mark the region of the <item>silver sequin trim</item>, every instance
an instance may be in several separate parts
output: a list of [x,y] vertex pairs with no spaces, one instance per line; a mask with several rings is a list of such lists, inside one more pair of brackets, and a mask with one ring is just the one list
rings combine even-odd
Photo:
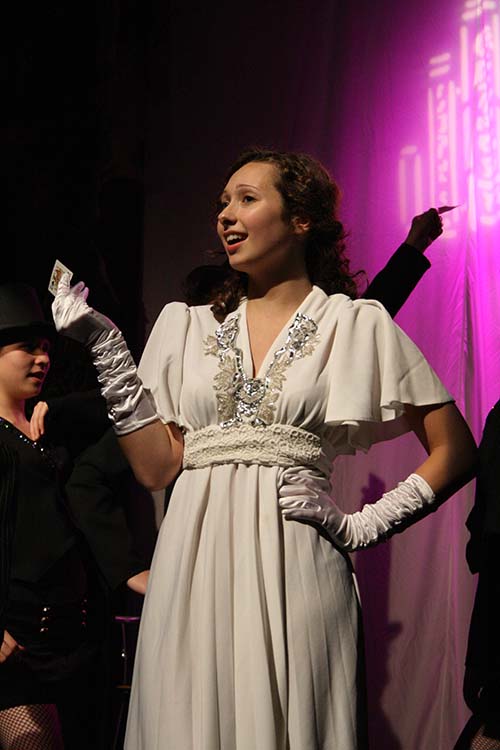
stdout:
[[239,330],[239,314],[229,316],[217,329],[214,336],[208,336],[204,343],[206,354],[219,357],[219,369],[214,379],[214,386],[217,402],[219,425],[224,428],[246,424],[253,426],[267,426],[273,423],[275,417],[276,403],[286,379],[286,370],[296,360],[312,354],[318,342],[317,325],[312,319],[301,313],[297,313],[288,331],[285,343],[275,352],[263,378],[248,377],[243,368],[243,357],[241,349],[235,345]]

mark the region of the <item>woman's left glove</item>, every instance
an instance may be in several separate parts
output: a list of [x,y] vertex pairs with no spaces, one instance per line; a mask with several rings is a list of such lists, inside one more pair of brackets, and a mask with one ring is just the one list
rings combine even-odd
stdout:
[[350,514],[343,513],[334,502],[320,482],[306,472],[302,477],[300,472],[290,477],[281,488],[279,503],[284,519],[314,523],[322,526],[337,546],[348,551],[371,546],[402,530],[419,519],[432,505],[436,499],[431,487],[419,474],[413,474],[373,504],[366,504],[360,511]]
[[70,288],[69,274],[62,275],[52,307],[52,311],[56,329],[62,334],[74,339],[86,347],[98,372],[98,379],[101,386],[101,392],[107,403],[109,417],[118,436],[125,435],[138,429],[158,419],[152,396],[145,390],[138,376],[136,367],[122,334],[113,322],[92,308],[87,303],[88,290],[82,282]]

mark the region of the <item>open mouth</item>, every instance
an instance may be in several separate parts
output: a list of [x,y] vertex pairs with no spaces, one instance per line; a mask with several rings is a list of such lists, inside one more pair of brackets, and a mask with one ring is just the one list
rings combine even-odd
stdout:
[[225,239],[228,246],[231,247],[235,245],[240,243],[246,239],[247,235],[238,233],[231,233],[226,235]]

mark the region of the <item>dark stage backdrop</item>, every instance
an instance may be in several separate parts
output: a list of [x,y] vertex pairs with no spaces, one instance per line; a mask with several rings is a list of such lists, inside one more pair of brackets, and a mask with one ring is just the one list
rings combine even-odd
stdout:
[[[498,390],[500,188],[499,184],[500,84],[499,2],[476,0],[350,2],[192,4],[184,2],[156,3],[150,59],[150,105],[146,138],[144,298],[149,326],[164,303],[178,297],[181,277],[217,243],[213,227],[213,206],[228,164],[245,147],[253,144],[308,151],[326,163],[344,189],[343,219],[348,229],[354,267],[364,267],[372,277],[405,235],[412,216],[432,205],[461,205],[445,218],[446,233],[429,251],[432,267],[397,320],[418,343],[466,414],[477,437]],[[451,748],[468,714],[461,695],[466,636],[474,583],[464,564],[465,520],[473,496],[471,487],[403,536],[355,558],[364,611],[368,668],[371,747],[377,750],[420,750],[432,747]],[[355,509],[405,477],[424,457],[412,435],[338,464],[334,479],[336,499],[346,508]]]
[[[332,127],[331,115],[335,89],[336,30],[340,27],[335,3],[300,4],[280,2],[258,3],[252,8],[239,8],[225,0],[216,4],[174,2],[157,4],[151,47],[149,135],[146,144],[146,176],[144,298],[150,325],[166,300],[178,296],[180,281],[193,265],[206,260],[206,252],[218,246],[214,230],[215,202],[223,186],[226,169],[243,148],[254,145],[288,148],[305,148],[326,160],[331,152]],[[309,117],[316,116],[319,127],[312,128]],[[318,96],[310,88],[320,83],[323,79]]]

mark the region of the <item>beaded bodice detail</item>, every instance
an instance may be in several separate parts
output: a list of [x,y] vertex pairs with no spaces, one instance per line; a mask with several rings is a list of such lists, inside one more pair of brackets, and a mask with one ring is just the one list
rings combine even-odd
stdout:
[[37,451],[40,456],[48,462],[52,468],[56,468],[56,463],[50,451],[38,442],[31,440],[13,424],[0,416],[0,430],[6,430],[11,435],[16,438],[22,443]]
[[224,428],[246,425],[257,427],[265,427],[274,422],[277,401],[286,379],[286,371],[296,360],[312,354],[319,340],[316,323],[309,317],[301,313],[297,313],[287,332],[285,343],[275,351],[263,377],[249,377],[244,370],[242,349],[237,346],[240,322],[240,314],[229,316],[217,329],[214,336],[208,336],[204,342],[206,354],[219,357],[219,368],[214,380],[214,390],[216,395],[219,427]]

